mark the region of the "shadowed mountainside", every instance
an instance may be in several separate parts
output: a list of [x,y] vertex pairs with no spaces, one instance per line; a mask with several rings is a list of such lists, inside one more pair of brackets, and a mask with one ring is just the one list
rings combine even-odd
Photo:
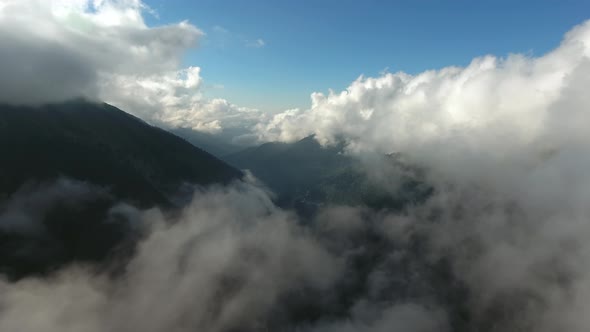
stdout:
[[0,197],[6,197],[28,182],[46,181],[62,176],[109,187],[116,196],[143,206],[169,203],[169,195],[175,192],[182,183],[205,185],[216,183],[226,183],[241,176],[240,172],[224,163],[213,156],[165,130],[149,125],[141,120],[107,104],[101,104],[82,101],[72,101],[66,103],[32,107],[0,105],[0,150],[4,159],[0,168]]
[[186,190],[186,197],[178,196],[187,183],[196,185],[225,184],[242,177],[242,173],[206,152],[172,134],[153,126],[110,105],[77,100],[64,103],[32,107],[0,105],[0,151],[2,158],[0,165],[0,273],[15,278],[50,271],[70,262],[104,262],[116,252],[130,253],[138,233],[133,228],[134,209],[123,202],[140,207],[162,206],[169,209],[189,199],[192,191]]

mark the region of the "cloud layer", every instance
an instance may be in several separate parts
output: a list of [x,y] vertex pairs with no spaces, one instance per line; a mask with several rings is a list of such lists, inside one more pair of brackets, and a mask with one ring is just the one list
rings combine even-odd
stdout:
[[[360,207],[325,207],[311,220],[300,220],[293,214],[275,207],[265,191],[250,183],[237,182],[230,186],[196,190],[193,201],[179,213],[170,215],[154,209],[141,212],[129,207],[112,211],[129,217],[115,222],[134,220],[134,228],[144,234],[123,272],[114,275],[76,264],[43,278],[30,277],[14,282],[0,281],[0,328],[12,331],[188,331],[196,328],[208,331],[256,331],[262,329],[296,331],[386,331],[397,329],[414,332],[463,331],[586,331],[589,325],[585,313],[589,310],[590,250],[587,239],[590,234],[588,202],[588,176],[573,172],[580,186],[564,187],[567,183],[551,178],[572,169],[563,165],[571,156],[541,166],[541,174],[551,180],[547,183],[534,180],[539,172],[518,182],[519,193],[501,192],[482,183],[438,185],[432,197],[424,205],[406,207],[402,212],[373,211]],[[45,210],[68,194],[91,193],[92,187],[62,180],[55,186],[18,194],[0,220],[11,220],[19,205],[43,202]],[[44,209],[36,209],[36,221]]]
[[[311,109],[305,110],[290,110],[277,115],[268,123],[259,125],[260,135],[266,140],[279,140],[290,141],[314,134],[321,142],[328,143],[344,137],[351,142],[353,149],[378,149],[386,152],[407,151],[444,141],[461,140],[464,136],[477,137],[472,146],[483,144],[491,146],[501,138],[519,144],[527,144],[544,135],[546,131],[558,125],[552,122],[559,121],[561,125],[571,125],[583,114],[587,100],[580,89],[586,82],[590,52],[590,22],[586,22],[567,33],[561,45],[547,54],[536,58],[518,54],[512,54],[504,58],[489,56],[474,59],[467,67],[449,67],[413,75],[402,73],[388,73],[376,78],[359,78],[344,91],[331,94],[313,93]],[[578,133],[583,129],[574,127]]]
[[311,95],[311,108],[289,110],[273,115],[235,105],[225,99],[206,99],[200,92],[202,81],[199,67],[183,67],[182,59],[188,50],[197,46],[204,33],[188,22],[155,27],[147,26],[142,16],[151,12],[140,0],[108,1],[77,0],[71,1],[3,0],[0,9],[0,52],[4,60],[0,66],[0,101],[12,103],[39,103],[60,101],[81,96],[109,102],[150,122],[167,127],[185,127],[209,133],[239,132],[250,141],[292,141],[313,134],[324,144],[344,137],[349,140],[351,149],[387,151],[420,150],[445,141],[461,140],[461,136],[478,136],[477,144],[484,143],[491,146],[500,138],[526,145],[542,136],[547,122],[564,120],[558,109],[575,87],[585,85],[583,72],[588,70],[590,24],[585,23],[571,30],[556,49],[539,57],[513,54],[501,59],[492,55],[474,59],[467,67],[449,67],[413,75],[398,73],[358,79],[343,92],[315,93]]
[[4,295],[0,301],[0,329],[14,331],[187,331],[196,328],[208,331],[225,331],[239,329],[255,330],[261,324],[266,324],[281,296],[305,289],[318,291],[329,286],[338,275],[339,263],[311,237],[293,224],[293,216],[274,207],[264,192],[248,184],[237,184],[232,187],[197,192],[192,203],[175,220],[169,220],[159,210],[145,211],[142,217],[144,227],[149,229],[148,235],[140,244],[134,257],[127,266],[124,276],[113,280],[108,275],[92,275],[91,271],[76,267],[62,271],[48,279],[26,279],[13,284],[0,280],[0,287]]
[[473,297],[468,301],[473,308],[473,330],[510,331],[584,331],[590,323],[582,313],[590,310],[587,299],[590,264],[587,242],[590,217],[590,158],[590,99],[585,91],[590,75],[590,22],[586,22],[568,32],[560,46],[539,58],[515,54],[502,58],[487,56],[475,59],[466,68],[452,67],[411,75],[402,73],[386,74],[376,78],[359,78],[345,91],[326,95],[317,93],[312,96],[312,107],[307,110],[292,110],[276,115],[270,123],[259,125],[259,132],[265,139],[291,141],[313,133],[324,145],[346,140],[351,155],[397,152],[410,164],[425,168],[427,181],[436,187],[436,193],[428,203],[413,210],[408,216],[412,225],[427,225],[425,233],[436,258],[450,258],[457,277],[467,285]]

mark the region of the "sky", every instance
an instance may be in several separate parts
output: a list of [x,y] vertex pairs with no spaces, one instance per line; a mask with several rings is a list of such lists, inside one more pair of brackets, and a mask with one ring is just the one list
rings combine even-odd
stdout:
[[309,0],[294,1],[282,0],[265,1],[215,0],[149,0],[144,2],[155,12],[144,16],[149,26],[176,23],[187,20],[205,33],[197,48],[190,50],[184,58],[185,65],[199,66],[204,80],[203,92],[209,98],[224,98],[237,105],[268,111],[279,111],[292,108],[304,108],[309,105],[311,93],[330,89],[341,90],[361,75],[376,76],[385,71],[394,72],[403,71],[411,74],[452,65],[465,66],[474,58],[488,54],[504,57],[511,53],[521,53],[538,57],[558,45],[565,33],[588,18],[590,0],[537,1],[528,0],[514,1],[421,0],[417,1],[397,0],[393,1]]

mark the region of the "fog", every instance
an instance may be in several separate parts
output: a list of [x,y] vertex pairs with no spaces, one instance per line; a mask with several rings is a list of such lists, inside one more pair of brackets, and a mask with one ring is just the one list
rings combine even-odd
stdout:
[[[191,203],[178,214],[169,214],[154,208],[143,211],[127,208],[118,212],[130,216],[117,222],[135,222],[133,229],[141,235],[135,251],[124,266],[124,272],[115,274],[84,264],[71,264],[46,276],[25,278],[15,282],[3,281],[0,317],[0,329],[14,331],[187,331],[196,329],[209,331],[262,330],[325,331],[380,331],[396,329],[403,331],[585,331],[587,326],[590,253],[586,240],[589,235],[586,178],[563,162],[584,159],[558,153],[530,171],[530,176],[521,180],[518,193],[501,192],[482,183],[438,185],[434,194],[424,204],[406,207],[403,212],[375,211],[362,207],[326,206],[311,220],[302,220],[294,213],[274,207],[267,190],[251,182],[237,182],[230,186],[196,190]],[[576,177],[578,183],[559,181],[566,173]]]

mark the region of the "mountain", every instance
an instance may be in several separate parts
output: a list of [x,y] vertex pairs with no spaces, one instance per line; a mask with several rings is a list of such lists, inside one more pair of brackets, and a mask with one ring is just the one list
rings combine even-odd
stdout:
[[323,179],[342,170],[349,170],[353,165],[355,161],[341,153],[341,147],[323,147],[311,136],[294,143],[287,143],[275,142],[267,143],[225,156],[224,160],[230,164],[241,169],[248,169],[272,189],[280,196],[286,199],[292,196],[299,196],[306,193],[309,189]]
[[175,194],[187,184],[205,185],[229,182],[242,177],[241,172],[206,152],[168,132],[150,125],[110,105],[77,100],[69,102],[35,107],[0,105],[0,224],[0,274],[16,279],[33,274],[46,273],[72,262],[113,263],[114,256],[123,258],[132,251],[139,232],[133,227],[137,216],[134,209],[125,203],[141,207],[160,206],[170,208],[180,204],[180,199]]
[[215,157],[167,131],[150,125],[137,118],[109,105],[76,100],[71,102],[33,107],[0,105],[0,149],[3,159],[0,169],[0,199],[14,192],[25,183],[49,180],[63,176],[109,187],[116,196],[143,206],[170,203],[171,195],[184,183],[205,185],[215,183],[226,183],[241,176],[240,172]]
[[294,143],[283,143],[275,142],[267,143],[225,156],[224,160],[236,167],[250,171],[278,195],[277,204],[286,207],[294,207],[300,212],[314,211],[316,207],[325,204],[365,205],[376,208],[400,209],[407,204],[425,199],[430,193],[432,189],[420,180],[418,172],[403,165],[395,155],[383,156],[377,161],[382,169],[390,169],[390,177],[400,177],[399,186],[396,192],[388,192],[379,184],[377,179],[369,178],[365,170],[367,165],[362,164],[359,160],[349,156],[344,152],[344,143],[326,147],[321,146],[312,135]]

